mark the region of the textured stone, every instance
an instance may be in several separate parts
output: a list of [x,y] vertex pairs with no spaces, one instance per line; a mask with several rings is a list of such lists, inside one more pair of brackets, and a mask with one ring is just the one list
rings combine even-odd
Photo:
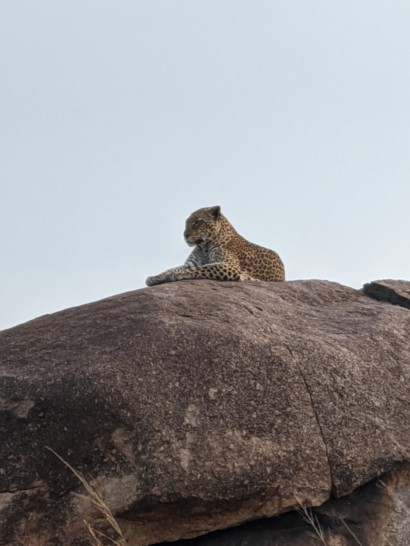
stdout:
[[410,463],[401,463],[387,473],[357,489],[349,495],[339,498],[333,498],[317,508],[294,511],[274,518],[262,519],[233,528],[214,532],[195,539],[174,542],[173,546],[321,546],[402,546],[410,546]]
[[410,281],[398,280],[378,280],[364,285],[363,289],[366,294],[378,300],[401,306],[410,309]]
[[282,283],[216,283],[208,280],[167,284],[122,295],[43,317],[0,333],[0,427],[0,535],[6,545],[73,545],[88,544],[82,519],[96,519],[92,506],[74,494],[82,490],[75,476],[44,446],[50,446],[99,489],[118,519],[130,546],[137,546],[198,535],[258,518],[278,515],[302,504],[320,506],[332,495],[344,495],[385,472],[409,453],[410,429],[409,384],[410,374],[410,315],[407,310],[370,299],[360,291],[323,281],[302,281]]

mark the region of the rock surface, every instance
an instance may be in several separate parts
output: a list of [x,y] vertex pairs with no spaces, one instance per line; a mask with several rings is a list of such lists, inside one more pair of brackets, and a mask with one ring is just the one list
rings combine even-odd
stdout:
[[[174,542],[171,546],[324,546],[390,546],[410,546],[410,463],[402,463],[380,477],[360,487],[350,494],[340,498],[332,498],[321,506],[317,508],[294,511],[270,519],[262,519],[232,528],[207,534],[199,538]],[[317,531],[312,527],[316,525]]]
[[384,301],[410,309],[410,282],[402,280],[379,280],[364,285],[363,289],[366,294],[380,301]]
[[174,283],[136,291],[44,317],[0,333],[0,540],[0,544],[72,546],[89,543],[82,519],[99,524],[91,504],[74,493],[82,490],[76,477],[44,446],[49,446],[98,487],[121,526],[130,546],[138,546],[191,537],[254,519],[284,513],[301,504],[320,506],[331,496],[345,495],[406,459],[410,450],[410,317],[409,310],[372,300],[360,291],[323,281],[299,281],[283,283],[216,283],[208,280]]

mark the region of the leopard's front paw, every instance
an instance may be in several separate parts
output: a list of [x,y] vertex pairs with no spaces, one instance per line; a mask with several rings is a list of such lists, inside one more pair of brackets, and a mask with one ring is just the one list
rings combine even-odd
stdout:
[[157,276],[150,276],[146,278],[145,282],[146,286],[153,286],[160,283],[158,282],[157,277]]
[[171,272],[166,272],[155,276],[151,276],[147,278],[145,282],[147,286],[152,286],[164,283],[171,282],[175,281],[175,274]]
[[162,283],[167,282],[167,280],[166,276],[159,274],[161,275],[152,276],[148,277],[145,282],[147,286],[152,286],[157,285]]

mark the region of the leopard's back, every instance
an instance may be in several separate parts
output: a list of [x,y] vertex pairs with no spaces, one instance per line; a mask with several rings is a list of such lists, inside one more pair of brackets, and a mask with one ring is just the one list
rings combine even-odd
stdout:
[[274,251],[248,241],[238,234],[237,237],[233,237],[228,246],[227,251],[232,253],[239,262],[240,269],[254,279],[271,282],[280,282],[285,280],[285,272],[284,265],[279,255]]

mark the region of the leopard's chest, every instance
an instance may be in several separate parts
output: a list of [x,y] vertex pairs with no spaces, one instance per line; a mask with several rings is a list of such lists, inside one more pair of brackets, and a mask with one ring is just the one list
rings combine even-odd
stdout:
[[221,252],[218,247],[215,247],[215,245],[210,243],[204,243],[199,245],[198,249],[200,253],[201,259],[201,263],[204,264],[214,263],[220,261],[221,261]]

